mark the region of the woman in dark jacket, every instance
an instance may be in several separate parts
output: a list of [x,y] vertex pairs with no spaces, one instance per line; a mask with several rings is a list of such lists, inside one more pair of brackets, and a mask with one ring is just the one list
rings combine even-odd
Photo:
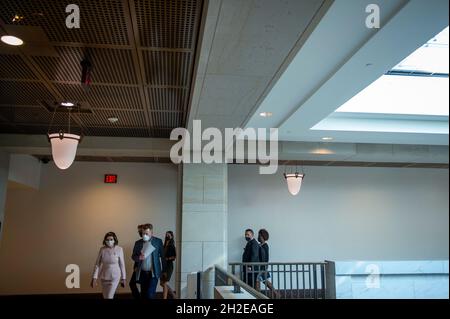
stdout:
[[174,266],[174,262],[176,258],[176,251],[173,232],[168,230],[166,233],[164,245],[165,269],[161,277],[160,285],[163,287],[163,299],[167,299],[169,292],[175,300],[175,294],[171,288],[168,284],[171,278],[173,271]]
[[[260,244],[260,249],[259,253],[260,257],[260,262],[265,263],[269,263],[269,247],[267,243],[269,236],[269,232],[265,229],[261,229],[258,233],[258,241]],[[272,294],[272,298],[277,298],[277,294],[273,287],[272,283],[270,281],[270,273],[267,268],[269,266],[260,266],[260,271],[257,278],[256,287],[257,290],[260,290],[261,283],[264,283],[266,287],[270,290]]]

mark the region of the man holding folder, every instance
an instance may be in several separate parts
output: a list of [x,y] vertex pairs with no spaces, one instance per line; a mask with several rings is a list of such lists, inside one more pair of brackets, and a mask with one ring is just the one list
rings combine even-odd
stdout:
[[153,237],[153,226],[150,224],[144,224],[142,230],[142,240],[137,241],[133,249],[132,259],[137,263],[136,280],[140,282],[141,288],[141,297],[144,299],[154,299],[156,295],[156,288],[164,266],[165,261],[164,256],[163,244],[162,240],[156,237]]

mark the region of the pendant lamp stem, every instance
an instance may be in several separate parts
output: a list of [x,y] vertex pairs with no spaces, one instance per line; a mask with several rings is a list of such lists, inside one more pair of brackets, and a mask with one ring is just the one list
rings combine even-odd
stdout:
[[69,111],[68,122],[68,132],[70,135],[70,130],[71,126],[70,128],[71,123],[70,118],[71,120],[71,108],[69,108],[68,111]]

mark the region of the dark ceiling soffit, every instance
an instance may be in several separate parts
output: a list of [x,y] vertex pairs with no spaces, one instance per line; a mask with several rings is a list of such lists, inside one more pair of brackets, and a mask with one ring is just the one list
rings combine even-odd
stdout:
[[[280,161],[278,166],[319,166],[342,167],[364,167],[368,168],[372,167],[399,168],[424,168],[445,169],[449,169],[449,164],[445,163],[404,163],[382,162],[369,162],[323,161]],[[169,157],[133,157],[121,156],[117,157],[111,156],[77,156],[76,161],[95,162],[119,162],[142,163],[172,163]],[[33,155],[43,162],[47,162],[51,161],[51,156],[41,155]],[[255,163],[241,163],[244,165],[258,165]],[[230,164],[242,164],[235,162]]]

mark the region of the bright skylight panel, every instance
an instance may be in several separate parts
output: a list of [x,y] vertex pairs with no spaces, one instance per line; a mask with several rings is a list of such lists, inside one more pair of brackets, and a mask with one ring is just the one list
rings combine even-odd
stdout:
[[418,115],[449,116],[449,79],[444,77],[399,76],[391,75],[384,75],[370,85],[339,108],[336,112],[368,113],[387,114]]
[[431,73],[440,73],[449,74],[449,26],[437,35],[393,68],[393,70],[422,72]]
[[338,112],[367,113],[409,115],[436,116],[449,116],[449,81],[448,76],[414,76],[413,72],[449,74],[449,26],[441,32],[405,59],[392,70],[397,71],[411,72],[411,76],[391,75],[384,75],[370,85],[335,111]]

